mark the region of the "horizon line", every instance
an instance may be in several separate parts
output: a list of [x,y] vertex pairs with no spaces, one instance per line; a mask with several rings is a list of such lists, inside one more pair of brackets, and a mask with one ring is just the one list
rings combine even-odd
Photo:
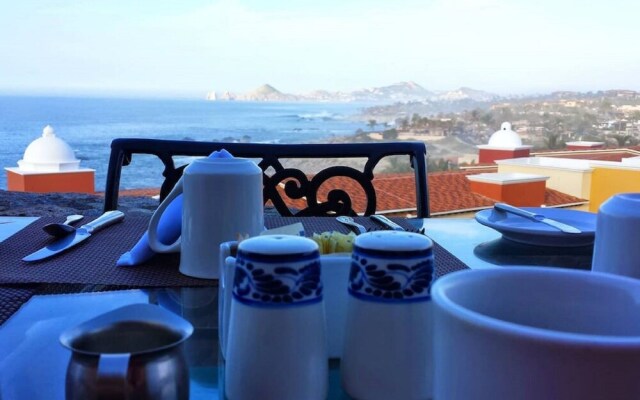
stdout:
[[[115,99],[175,99],[213,101],[206,98],[209,93],[222,93],[227,92],[235,94],[243,94],[252,92],[232,91],[228,90],[218,91],[213,90],[197,92],[190,90],[158,90],[144,89],[122,90],[87,89],[54,89],[50,88],[34,89],[0,88],[0,96],[5,97],[54,97],[71,98],[75,97]],[[467,89],[485,92],[502,98],[535,97],[550,95],[561,92],[584,94],[617,91],[629,91],[640,92],[638,89],[622,88],[595,89],[587,90],[560,89],[548,91],[537,91],[503,94],[492,92],[463,85],[456,88],[443,90],[427,89],[418,84],[427,91],[435,93],[445,93],[463,89]],[[271,84],[263,84],[252,90],[268,85],[284,94],[300,96],[317,91],[326,91],[330,93],[349,93],[357,91],[391,86],[416,81],[401,81],[384,86],[373,86],[349,91],[318,89],[305,92],[289,92],[281,91]],[[350,101],[338,101],[335,103],[358,103]],[[244,100],[234,100],[241,102],[251,102]],[[294,103],[301,101],[290,101]]]

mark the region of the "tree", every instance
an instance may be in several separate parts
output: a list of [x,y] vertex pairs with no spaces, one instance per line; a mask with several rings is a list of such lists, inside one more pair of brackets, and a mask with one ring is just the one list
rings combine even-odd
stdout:
[[377,124],[377,121],[374,119],[370,119],[369,121],[368,119],[368,124],[367,124],[370,128],[370,130],[374,130]]
[[604,111],[608,111],[611,109],[612,105],[611,101],[608,99],[606,98],[601,101],[599,108]]
[[549,149],[556,149],[561,148],[565,146],[565,144],[561,137],[562,136],[558,133],[552,132],[545,134],[545,139],[544,139],[546,147]]
[[355,133],[354,140],[360,142],[366,142],[371,141],[371,139],[367,133],[361,129],[357,129],[357,130]]
[[486,112],[488,113],[483,114],[480,119],[485,125],[489,126],[493,124],[495,120],[491,112]]
[[401,173],[413,171],[411,166],[406,160],[408,159],[404,156],[391,156],[384,159],[388,160],[388,166],[384,170],[384,172],[389,173]]
[[631,144],[631,142],[633,138],[631,135],[617,134],[609,135],[617,141],[618,147],[623,147],[627,145],[627,144]]
[[409,122],[407,118],[402,118],[398,120],[398,123],[401,129],[401,130],[405,131],[407,130],[409,126]]
[[427,171],[429,172],[442,171],[447,171],[453,169],[451,165],[449,160],[441,158],[433,159],[429,158],[427,162]]
[[513,114],[512,110],[509,108],[503,107],[501,107],[497,109],[495,113],[494,120],[501,122],[509,121],[513,120],[514,115]]
[[383,131],[382,136],[384,140],[396,140],[398,137],[398,133],[396,129],[395,128],[391,128],[393,129],[390,129]]
[[411,126],[417,128],[421,125],[421,118],[419,114],[415,113],[412,115],[411,122]]

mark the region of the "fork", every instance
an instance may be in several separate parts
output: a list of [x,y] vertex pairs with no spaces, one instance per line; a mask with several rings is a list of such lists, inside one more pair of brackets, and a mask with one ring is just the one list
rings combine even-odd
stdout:
[[368,232],[367,231],[367,229],[362,225],[356,222],[355,221],[352,217],[346,216],[339,216],[335,218],[339,222],[352,228],[356,230],[356,233],[360,234]]
[[382,215],[371,215],[370,218],[376,221],[385,226],[386,229],[390,229],[398,231],[405,231],[405,229],[399,225]]

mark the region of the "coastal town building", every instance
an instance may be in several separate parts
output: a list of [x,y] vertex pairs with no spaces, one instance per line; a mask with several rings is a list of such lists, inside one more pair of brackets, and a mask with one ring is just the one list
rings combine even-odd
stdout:
[[520,136],[512,130],[510,122],[504,122],[499,130],[492,134],[487,145],[478,145],[479,153],[479,163],[491,163],[497,160],[504,159],[522,157],[528,157],[530,153],[532,146],[528,145],[523,145]]
[[[521,153],[516,152],[522,146],[517,134],[511,130],[509,124],[503,124],[502,129],[492,136],[492,145],[478,146],[480,153],[497,149],[504,153],[492,153],[493,160],[464,168],[458,171],[428,172],[428,184],[430,211],[432,217],[471,217],[478,211],[492,207],[497,202],[506,202],[519,206],[542,207],[558,207],[595,212],[605,200],[617,193],[628,192],[640,192],[640,146],[624,148],[604,148],[600,142],[576,142],[565,149],[530,153],[530,145]],[[373,183],[378,197],[378,209],[380,213],[392,216],[415,216],[415,186],[413,173],[381,174],[376,176]],[[357,194],[355,182],[345,179],[332,182],[320,191],[320,199],[332,189],[341,187],[351,194],[355,210],[364,209],[365,198]],[[290,207],[301,207],[304,203],[300,201],[290,201]]]
[[54,129],[48,125],[43,130],[42,136],[33,141],[26,149],[22,159],[18,161],[18,167],[5,167],[7,178],[7,187],[9,191],[44,193],[53,192],[95,193],[95,182],[94,178],[95,170],[80,167],[80,161],[76,158],[72,148],[63,140],[56,135]]

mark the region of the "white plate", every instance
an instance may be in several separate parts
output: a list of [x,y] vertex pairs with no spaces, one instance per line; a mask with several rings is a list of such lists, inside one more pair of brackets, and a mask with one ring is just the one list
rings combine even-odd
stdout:
[[492,209],[483,210],[474,215],[477,221],[502,233],[503,238],[517,242],[527,244],[545,246],[568,247],[592,245],[594,241],[596,225],[596,214],[582,211],[551,208],[543,208],[521,207],[525,210],[544,215],[549,218],[575,227],[583,232],[577,234],[565,233],[551,226],[509,213],[499,212]]

